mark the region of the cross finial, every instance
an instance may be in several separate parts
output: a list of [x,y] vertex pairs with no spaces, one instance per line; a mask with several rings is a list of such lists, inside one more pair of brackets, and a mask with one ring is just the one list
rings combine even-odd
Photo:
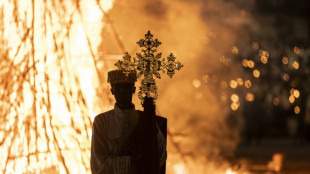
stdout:
[[137,78],[143,77],[139,90],[138,96],[143,102],[145,96],[152,97],[156,100],[158,96],[157,87],[155,80],[153,76],[160,79],[161,77],[160,72],[161,70],[164,74],[167,70],[167,75],[171,78],[175,74],[175,70],[180,70],[183,66],[183,64],[179,62],[175,62],[175,58],[176,59],[172,53],[167,57],[167,62],[164,57],[161,61],[161,57],[162,53],[157,53],[157,48],[161,43],[157,39],[153,39],[153,35],[149,30],[145,35],[145,39],[140,39],[137,43],[141,48],[142,46],[141,52],[144,54],[136,53],[137,58],[135,57],[131,61],[131,56],[126,52],[124,56],[123,55],[123,60],[119,60],[115,65],[118,69],[123,70],[126,75],[135,70],[137,74]]

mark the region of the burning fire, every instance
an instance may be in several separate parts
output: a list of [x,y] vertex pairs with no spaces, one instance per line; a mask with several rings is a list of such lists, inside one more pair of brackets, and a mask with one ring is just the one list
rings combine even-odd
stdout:
[[[98,46],[101,42],[101,30],[108,25],[103,21],[108,10],[112,9],[113,0],[90,1],[86,0],[78,1],[44,1],[0,1],[1,45],[1,81],[0,85],[2,101],[0,105],[1,115],[0,138],[0,167],[1,173],[90,173],[89,157],[92,120],[96,113],[105,108],[93,103],[98,95],[95,89],[101,89],[96,65],[99,58]],[[111,103],[107,97],[101,97],[107,101],[102,100],[96,103],[104,102],[106,107],[110,107]]]
[[[210,89],[204,89],[204,83],[220,83],[222,89],[238,89],[242,86],[248,89],[253,86],[251,80],[239,78],[223,81],[215,75],[206,75],[206,69],[210,71],[215,70],[217,61],[211,57],[221,57],[221,62],[228,66],[233,66],[232,60],[221,55],[224,50],[231,50],[232,54],[238,54],[242,50],[232,44],[237,37],[228,29],[220,29],[216,19],[211,19],[207,26],[201,19],[201,7],[212,7],[205,12],[212,14],[221,14],[220,22],[231,21],[223,11],[231,6],[219,1],[212,1],[189,4],[184,1],[137,1],[89,0],[60,0],[46,1],[34,0],[18,1],[2,0],[0,4],[1,49],[0,80],[0,110],[1,114],[0,137],[0,169],[2,173],[90,173],[89,158],[92,121],[95,115],[112,108],[113,102],[105,76],[116,58],[125,51],[124,45],[131,45],[150,28],[161,34],[161,41],[167,43],[177,57],[183,58],[188,67],[194,67],[175,78],[168,86],[165,79],[159,85],[161,94],[157,108],[168,120],[168,150],[167,173],[174,174],[206,173],[227,174],[236,174],[223,159],[217,160],[224,148],[227,152],[235,147],[238,139],[238,130],[228,130],[225,119],[228,111],[219,104]],[[221,101],[232,102],[230,106],[232,110],[239,110],[241,97],[237,94],[222,93]],[[254,70],[252,75],[258,79],[260,75],[253,60],[243,59],[243,66]],[[119,49],[111,51],[104,50],[101,44],[107,42],[106,48],[115,43]],[[265,52],[260,60],[264,63],[268,63],[268,56]],[[247,101],[253,101],[255,96],[251,92],[247,96]],[[117,31],[127,34],[126,38],[118,35]],[[299,63],[293,63],[293,68],[298,69]],[[113,17],[117,30],[109,17]],[[230,9],[235,11],[240,15],[240,9]],[[294,91],[293,96],[298,98],[299,94]],[[242,16],[249,16],[243,9]],[[132,52],[137,49],[133,47],[127,50]],[[199,67],[209,63],[209,67]],[[282,62],[289,63],[284,57]],[[299,54],[297,47],[294,51]],[[118,2],[117,9],[113,10]],[[195,78],[204,75],[201,79]],[[258,42],[253,47],[258,47]],[[168,50],[163,47],[163,52]],[[220,127],[222,131],[216,131]],[[111,56],[114,60],[110,61]]]

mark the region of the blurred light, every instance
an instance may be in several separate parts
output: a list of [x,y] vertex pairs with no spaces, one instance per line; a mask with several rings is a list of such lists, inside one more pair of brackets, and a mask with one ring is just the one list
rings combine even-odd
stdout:
[[239,86],[242,86],[244,83],[243,79],[241,78],[237,78],[236,81]]
[[299,106],[295,106],[294,109],[295,114],[299,114],[300,112],[300,107]]
[[265,64],[268,62],[268,58],[265,56],[261,56],[261,61],[264,65]]
[[222,96],[220,97],[221,101],[226,102],[227,100],[227,95],[224,93],[220,95]]
[[252,93],[247,93],[246,96],[246,100],[249,102],[253,102],[255,98],[254,94]]
[[199,100],[203,97],[203,93],[201,92],[197,92],[195,93],[195,97],[198,101]]
[[202,85],[201,84],[200,80],[196,79],[194,79],[192,83],[194,84],[192,85],[196,88],[198,88]]
[[267,51],[261,50],[259,52],[260,57],[261,56],[266,56],[264,57],[269,58],[269,53]]
[[211,80],[212,80],[213,83],[217,83],[218,81],[218,77],[219,76],[213,75]]
[[232,169],[227,169],[226,174],[235,174],[237,173],[231,170]]
[[288,64],[289,60],[287,57],[283,57],[282,60],[283,64]]
[[245,67],[249,66],[248,65],[248,60],[247,59],[243,59],[242,61],[242,65]]
[[221,56],[219,60],[220,62],[228,66],[229,65],[231,64],[231,59],[224,57],[226,56]]
[[293,64],[294,69],[298,69],[299,67],[299,63],[296,61],[294,61]]
[[279,106],[279,99],[280,98],[276,97],[273,99],[273,104],[277,106],[278,104]]
[[248,63],[248,67],[250,68],[254,68],[255,64],[253,60],[249,60]]
[[259,47],[259,46],[258,42],[252,42],[252,46],[254,49],[258,49]]
[[237,86],[237,82],[235,80],[231,80],[230,83],[230,87],[232,88],[236,88]]
[[245,83],[244,83],[246,88],[250,88],[251,86],[251,81],[250,80],[246,80]]
[[294,90],[293,94],[295,98],[299,98],[300,94],[299,90],[295,89],[297,90]]
[[203,82],[208,83],[210,81],[210,77],[208,75],[204,75],[202,78]]
[[246,14],[246,10],[242,9],[240,12],[241,16],[245,16]]
[[235,46],[234,45],[231,49],[231,52],[234,54],[238,54],[239,52],[237,47]]
[[293,50],[295,54],[300,54],[300,48],[296,46],[295,46]]
[[283,161],[284,157],[282,153],[275,153],[274,155],[273,153],[272,162],[274,171],[279,172],[280,172],[283,166]]
[[228,86],[227,82],[225,81],[221,81],[220,86],[222,88],[227,88]]
[[253,71],[253,75],[255,78],[259,78],[260,76],[260,71],[256,69],[254,70]]
[[283,80],[288,81],[289,79],[289,75],[285,73],[283,76]]
[[231,96],[231,100],[234,102],[238,102],[239,100],[239,96],[236,94],[232,94]]
[[240,102],[233,102],[231,105],[231,109],[235,111],[239,108],[240,104]]
[[179,164],[175,164],[173,167],[175,174],[187,174],[188,173],[184,164],[180,163]]
[[295,101],[295,97],[292,95],[290,95],[289,100],[290,103],[294,103]]

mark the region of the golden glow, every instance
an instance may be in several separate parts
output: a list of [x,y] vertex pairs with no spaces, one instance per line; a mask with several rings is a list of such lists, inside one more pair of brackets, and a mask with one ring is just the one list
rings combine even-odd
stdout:
[[279,98],[275,97],[273,100],[273,104],[277,106],[278,104],[279,106],[279,101],[280,103]]
[[300,112],[300,107],[299,106],[295,106],[294,109],[295,114],[299,114]]
[[[98,50],[105,21],[103,19],[104,13],[95,1],[82,0],[78,1],[62,1],[58,0],[48,1],[20,1],[5,1],[4,9],[0,1],[0,25],[10,42],[6,44],[10,49],[7,54],[9,59],[16,60],[11,64],[18,63],[24,64],[29,71],[23,71],[23,67],[13,72],[22,72],[25,78],[12,79],[21,88],[11,94],[20,97],[14,97],[16,105],[9,106],[9,112],[2,116],[1,124],[7,128],[0,128],[0,138],[3,132],[9,131],[8,137],[5,141],[1,142],[0,155],[1,172],[6,173],[90,173],[89,157],[90,151],[90,142],[92,123],[93,118],[98,111],[94,104],[95,90],[98,79],[95,72],[95,64],[92,58],[97,58]],[[113,0],[98,0],[104,11],[112,9]],[[12,123],[16,121],[15,126],[4,121],[10,117]],[[3,8],[5,12],[5,18],[1,14]],[[76,3],[81,3],[78,11]],[[111,104],[105,98],[106,105]],[[0,43],[3,38],[1,34]]]
[[230,83],[230,87],[232,88],[236,88],[238,84],[237,83],[235,80],[231,80]]
[[254,49],[258,49],[259,47],[259,46],[258,42],[252,42],[252,46]]
[[202,78],[202,79],[204,83],[208,83],[210,80],[210,79],[209,75],[204,75]]
[[265,64],[268,62],[268,58],[265,56],[261,56],[261,61],[264,65]]
[[192,83],[195,88],[199,88],[201,85],[201,81],[197,79],[194,79],[192,82]]
[[248,66],[250,68],[254,68],[255,64],[253,60],[249,60],[248,63],[247,67]]
[[219,76],[213,75],[211,80],[212,80],[213,83],[217,83],[218,81],[218,77]]
[[227,169],[226,173],[224,174],[237,174],[237,173],[231,170],[232,169]]
[[234,45],[231,49],[231,52],[236,55],[237,53],[238,55],[239,51],[237,47],[235,46]]
[[295,54],[298,54],[296,55],[300,54],[300,48],[296,46],[295,46],[293,50]]
[[236,94],[232,94],[231,96],[231,100],[234,102],[238,102],[239,100],[239,96]]
[[299,90],[295,89],[297,90],[294,90],[293,94],[295,98],[299,98],[300,94]]
[[282,60],[283,64],[288,64],[289,60],[287,57],[283,57]]
[[236,81],[239,86],[242,86],[244,83],[243,79],[241,78],[237,78]]
[[221,101],[226,102],[227,100],[227,95],[223,93],[222,95],[221,93],[221,98],[220,96]]
[[184,164],[182,163],[177,163],[179,164],[175,164],[173,167],[175,174],[187,174],[188,173],[186,168]]
[[201,92],[196,92],[195,94],[195,98],[198,100],[202,99],[203,95],[203,93]]
[[267,51],[261,50],[260,49],[259,54],[261,57],[264,56],[268,59],[269,57],[269,53]]
[[247,93],[246,96],[246,100],[249,102],[253,102],[255,98],[254,94],[252,93]]
[[253,71],[253,75],[255,78],[259,78],[260,76],[260,71],[256,69],[254,70]]
[[240,12],[241,16],[245,16],[246,14],[246,10],[242,9]]
[[226,87],[227,89],[228,85],[226,81],[221,81],[220,83],[220,87],[225,89]]
[[249,66],[248,65],[248,60],[247,59],[243,59],[242,61],[242,65],[245,67]]
[[231,109],[235,111],[239,108],[240,104],[240,102],[233,102],[231,105]]
[[294,61],[293,64],[294,69],[298,69],[299,67],[299,63],[296,61]]
[[283,76],[283,80],[288,81],[289,79],[289,75],[285,73]]
[[294,103],[295,101],[295,97],[292,95],[290,95],[289,100],[290,103]]
[[252,85],[250,80],[246,80],[245,83],[244,83],[246,88],[250,88],[251,86]]

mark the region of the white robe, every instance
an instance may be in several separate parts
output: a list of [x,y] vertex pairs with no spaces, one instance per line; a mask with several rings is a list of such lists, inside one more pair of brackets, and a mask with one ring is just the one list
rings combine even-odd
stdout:
[[[96,116],[93,123],[93,127],[91,145],[91,170],[93,174],[132,174],[131,161],[131,156],[120,156],[119,154],[125,142],[135,127],[138,121],[139,114],[137,110],[133,109],[126,110],[122,110],[115,105],[114,109]],[[160,165],[162,166],[165,162],[167,157],[166,146],[166,140],[161,131],[156,131],[158,132],[157,137],[159,146],[160,158]],[[159,130],[158,125],[157,128]]]

